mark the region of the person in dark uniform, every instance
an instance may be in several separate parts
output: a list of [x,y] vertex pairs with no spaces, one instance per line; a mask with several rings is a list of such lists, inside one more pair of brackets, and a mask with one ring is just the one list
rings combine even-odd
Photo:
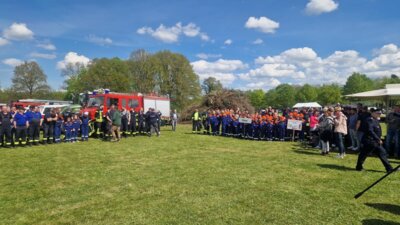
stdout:
[[149,130],[148,134],[150,138],[152,135],[153,129],[157,135],[158,137],[160,134],[158,128],[158,116],[154,109],[150,108],[148,112],[146,114],[147,119],[149,123]]
[[53,140],[54,135],[54,131],[56,116],[53,110],[49,111],[51,112],[46,112],[44,116],[43,125],[43,144],[53,143],[54,139]]
[[160,110],[157,110],[156,114],[157,116],[157,120],[158,132],[160,133],[161,126],[162,120],[161,121],[162,114]]
[[24,113],[24,109],[21,107],[14,117],[14,127],[16,131],[15,141],[15,145],[21,144],[21,146],[26,146],[27,140],[27,129],[29,125],[26,115]]
[[[2,111],[0,115],[0,122],[1,126],[0,131],[0,143],[3,144],[4,147],[11,147],[12,141],[11,127],[13,123],[12,120],[12,116],[10,112],[10,108],[7,106],[3,106],[2,109]],[[5,140],[4,138],[5,136]]]
[[132,135],[136,135],[136,121],[137,123],[136,118],[137,114],[133,108],[131,108],[130,111],[130,117],[129,126],[130,134]]
[[142,108],[139,113],[138,116],[138,130],[139,134],[142,134],[146,132],[145,126],[146,128],[145,121],[145,115],[143,109],[144,108]]
[[[16,146],[15,145],[14,141],[17,139],[15,139],[16,135],[16,130],[13,124],[11,126],[11,134],[12,146]],[[12,116],[13,121],[14,120],[14,116],[16,115],[18,111],[14,105],[12,108],[11,106],[11,110],[10,112]]]
[[380,117],[382,113],[380,109],[371,109],[371,116],[366,119],[366,128],[362,139],[363,147],[360,151],[356,167],[356,170],[361,171],[363,170],[363,164],[367,157],[370,152],[376,152],[387,172],[391,172],[393,169],[389,162],[387,158],[387,154],[385,150],[382,145],[384,143],[381,139],[382,131],[379,122]]
[[122,108],[121,115],[121,125],[120,130],[122,133],[122,137],[127,138],[128,133],[129,129],[130,112],[124,108]]
[[38,107],[34,107],[34,109],[30,114],[30,116],[28,116],[29,124],[29,139],[30,145],[35,144],[35,145],[39,143],[40,128],[43,122],[42,115],[39,111],[39,109]]

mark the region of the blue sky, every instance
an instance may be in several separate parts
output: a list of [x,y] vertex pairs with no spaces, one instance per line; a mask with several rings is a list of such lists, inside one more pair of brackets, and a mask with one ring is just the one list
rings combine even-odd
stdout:
[[265,0],[244,1],[240,0],[225,1],[219,0],[193,1],[189,0],[161,1],[98,1],[2,0],[0,4],[0,65],[1,87],[10,87],[14,66],[25,60],[36,60],[47,74],[50,85],[55,89],[59,89],[64,79],[60,75],[60,70],[65,63],[74,62],[88,63],[92,58],[109,57],[119,57],[125,60],[133,50],[142,48],[150,52],[169,50],[184,54],[190,61],[202,80],[210,75],[220,80],[225,86],[243,89],[268,89],[282,83],[301,84],[307,83],[318,84],[334,82],[343,83],[352,72],[362,72],[371,77],[387,76],[394,73],[400,75],[400,16],[398,12],[400,1],[384,0]]

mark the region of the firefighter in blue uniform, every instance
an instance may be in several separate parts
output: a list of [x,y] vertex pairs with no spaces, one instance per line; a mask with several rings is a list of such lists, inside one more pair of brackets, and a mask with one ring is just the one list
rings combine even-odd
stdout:
[[371,116],[366,119],[366,125],[364,132],[365,132],[362,141],[364,147],[360,150],[357,163],[356,170],[360,171],[363,170],[363,164],[368,155],[372,152],[376,152],[387,172],[391,172],[393,169],[389,162],[387,158],[387,154],[385,150],[382,146],[383,142],[381,139],[382,132],[381,127],[379,123],[379,119],[381,115],[381,110],[377,109],[373,109],[371,112]]
[[39,111],[39,108],[37,107],[33,107],[33,111],[29,112],[27,115],[29,123],[29,143],[30,145],[35,144],[36,146],[39,142],[40,128],[42,126],[43,118],[42,120],[42,115]]
[[138,130],[139,134],[147,133],[146,132],[145,115],[143,109],[144,108],[142,108],[139,113],[138,116]]
[[83,116],[81,118],[81,141],[88,141],[89,133],[89,121],[90,121],[88,112],[84,112]]
[[24,109],[21,107],[15,115],[14,118],[14,127],[16,131],[15,141],[14,141],[17,146],[19,142],[21,146],[26,146],[27,140],[27,130],[29,126],[29,124],[26,116],[24,113]]
[[61,134],[64,121],[61,114],[59,113],[57,113],[56,116],[56,120],[54,134],[55,143],[60,143],[61,141]]
[[[2,143],[4,147],[11,147],[12,141],[11,127],[12,125],[12,116],[10,112],[9,107],[5,106],[3,106],[2,109],[2,111],[0,115],[0,122],[1,126],[0,131],[0,143]],[[5,141],[4,139],[5,136]]]

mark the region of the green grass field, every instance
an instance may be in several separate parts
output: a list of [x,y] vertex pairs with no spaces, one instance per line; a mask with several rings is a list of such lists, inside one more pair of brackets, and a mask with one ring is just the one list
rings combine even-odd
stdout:
[[[378,158],[368,158],[365,165],[367,171],[359,172],[354,170],[356,155],[349,154],[345,159],[336,159],[333,154],[321,157],[315,149],[306,149],[295,143],[261,142],[190,134],[190,126],[180,126],[176,133],[163,129],[160,137],[139,137],[124,139],[118,143],[113,143],[91,140],[87,143],[82,143],[40,146],[30,148],[0,149],[0,224],[210,224],[339,224],[365,224],[369,225],[390,224],[400,224],[400,173],[393,174],[357,200],[352,197],[384,174],[384,169]],[[395,166],[400,163],[398,160],[391,160]]]

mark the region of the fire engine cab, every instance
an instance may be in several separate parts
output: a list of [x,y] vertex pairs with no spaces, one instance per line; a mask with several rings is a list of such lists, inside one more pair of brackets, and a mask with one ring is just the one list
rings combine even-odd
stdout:
[[158,109],[162,114],[162,120],[168,120],[170,115],[170,101],[169,97],[160,96],[152,95],[145,95],[138,93],[122,93],[112,92],[107,89],[94,90],[96,91],[86,93],[81,95],[81,101],[86,106],[83,111],[88,112],[91,119],[94,119],[97,108],[101,105],[103,105],[103,114],[107,113],[110,106],[114,104],[119,110],[124,108],[128,110],[128,111],[132,109],[138,112],[143,108],[145,112],[149,108],[153,108],[157,111]]

